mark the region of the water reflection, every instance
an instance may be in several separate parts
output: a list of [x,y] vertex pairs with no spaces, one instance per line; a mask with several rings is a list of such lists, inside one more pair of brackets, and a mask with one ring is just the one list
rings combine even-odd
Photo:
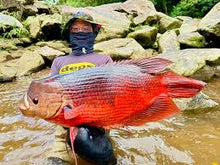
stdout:
[[[160,122],[150,123],[140,127],[132,127],[115,129],[110,132],[118,158],[118,165],[198,165],[210,165],[215,162],[220,164],[220,112],[216,110],[197,114],[181,113],[169,119],[164,120]],[[6,83],[0,84],[0,164],[7,165],[40,165],[45,164],[45,152],[47,152],[53,142],[55,125],[40,119],[36,119],[24,117],[16,108],[18,102],[23,96],[29,85],[32,80],[49,74],[49,70],[45,70],[43,71],[24,78],[21,78],[17,81],[10,83]],[[220,89],[217,87],[220,86],[220,80],[216,79],[209,83],[208,87],[205,91],[207,94],[220,103]]]

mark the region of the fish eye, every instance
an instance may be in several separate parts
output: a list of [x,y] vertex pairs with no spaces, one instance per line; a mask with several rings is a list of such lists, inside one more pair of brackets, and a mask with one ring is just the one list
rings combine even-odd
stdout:
[[34,104],[38,104],[38,98],[37,97],[32,100]]

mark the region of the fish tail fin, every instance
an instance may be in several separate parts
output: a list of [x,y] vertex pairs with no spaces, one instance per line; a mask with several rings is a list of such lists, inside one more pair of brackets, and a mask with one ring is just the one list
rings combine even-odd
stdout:
[[168,96],[174,98],[180,98],[178,97],[186,98],[195,96],[199,91],[201,91],[206,84],[205,82],[197,80],[190,78],[184,77],[172,72],[168,71],[163,74],[163,84],[164,82],[168,89]]
[[171,116],[179,112],[180,111],[176,105],[167,95],[163,94],[159,96],[150,107],[140,113],[135,114],[130,118],[123,121],[122,125],[127,126],[135,126],[142,125],[148,122],[153,122],[158,121]]

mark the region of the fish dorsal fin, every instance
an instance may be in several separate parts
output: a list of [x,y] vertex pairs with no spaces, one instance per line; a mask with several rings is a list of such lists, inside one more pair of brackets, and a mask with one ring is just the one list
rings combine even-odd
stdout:
[[177,113],[180,111],[177,107],[175,103],[168,97],[165,95],[160,95],[150,107],[140,113],[136,114],[134,114],[134,116],[130,118],[125,120],[122,125],[127,126],[135,126],[142,125],[148,122],[153,122],[161,120]]
[[135,59],[119,61],[108,64],[106,65],[135,65],[139,67],[140,67],[142,72],[152,74],[156,74],[164,70],[165,70],[168,65],[172,64],[172,62],[168,60],[161,58],[145,58],[141,59]]

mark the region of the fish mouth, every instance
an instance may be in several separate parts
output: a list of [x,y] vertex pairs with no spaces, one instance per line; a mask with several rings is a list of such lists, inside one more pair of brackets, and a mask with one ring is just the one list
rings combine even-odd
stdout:
[[28,98],[27,91],[24,96],[24,104],[26,108],[26,109],[30,109],[30,105],[28,101]]

